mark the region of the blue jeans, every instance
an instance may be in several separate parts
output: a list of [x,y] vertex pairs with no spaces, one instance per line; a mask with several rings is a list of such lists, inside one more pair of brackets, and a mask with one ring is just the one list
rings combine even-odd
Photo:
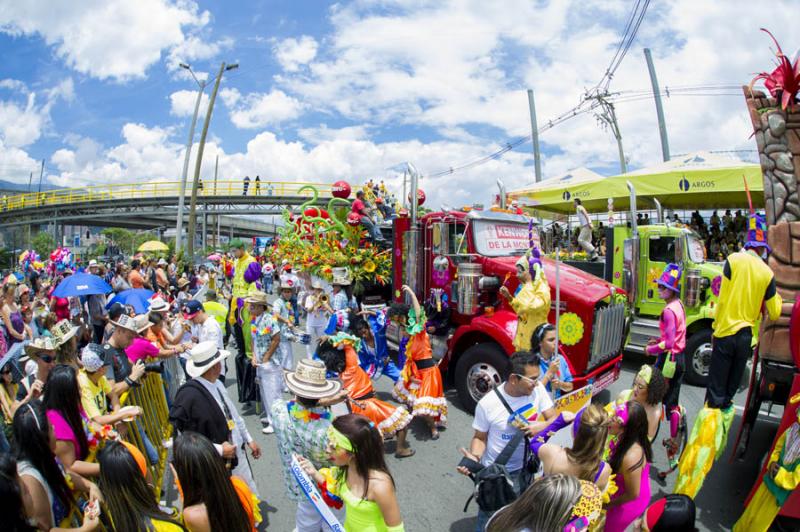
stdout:
[[136,429],[139,434],[145,447],[145,451],[149,462],[152,465],[158,464],[159,459],[159,455],[146,433],[138,417],[135,422]]
[[374,241],[379,241],[384,240],[379,228],[375,225],[371,219],[365,216],[361,217],[361,223],[367,230],[370,234]]
[[272,290],[273,282],[274,278],[272,274],[268,274],[270,275],[265,275],[263,278],[264,290],[266,293],[272,294]]
[[[495,512],[487,512],[479,509],[475,529],[476,532],[484,532],[487,524],[489,520]],[[514,472],[510,472],[509,475],[513,482],[514,491],[520,496],[520,474],[522,470],[519,470]]]

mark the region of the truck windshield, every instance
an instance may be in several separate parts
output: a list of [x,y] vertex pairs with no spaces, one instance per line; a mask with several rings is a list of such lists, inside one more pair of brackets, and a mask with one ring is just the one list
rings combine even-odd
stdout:
[[693,233],[687,234],[688,246],[688,251],[690,260],[695,263],[701,263],[705,262],[705,247],[704,243],[700,237]]
[[503,222],[487,220],[475,220],[473,224],[473,234],[477,253],[484,256],[493,257],[516,255],[523,255],[529,249],[528,230],[527,223]]

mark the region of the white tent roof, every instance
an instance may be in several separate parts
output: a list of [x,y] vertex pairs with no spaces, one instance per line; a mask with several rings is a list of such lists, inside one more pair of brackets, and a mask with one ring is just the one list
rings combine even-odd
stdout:
[[585,167],[577,167],[579,168],[572,169],[562,174],[544,179],[540,184],[544,186],[548,186],[561,185],[568,186],[575,183],[598,180],[605,177]]
[[698,151],[673,158],[669,161],[659,163],[655,165],[630,172],[623,175],[640,175],[661,174],[678,171],[707,170],[719,168],[726,168],[743,166],[751,163],[735,158],[711,153],[704,151]]

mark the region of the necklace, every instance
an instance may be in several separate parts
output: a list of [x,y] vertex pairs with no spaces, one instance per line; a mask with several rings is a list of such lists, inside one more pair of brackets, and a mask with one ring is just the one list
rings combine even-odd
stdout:
[[287,409],[291,416],[304,422],[307,423],[311,421],[316,421],[321,419],[326,420],[331,420],[331,414],[327,410],[322,413],[318,413],[298,405],[295,401],[287,402]]

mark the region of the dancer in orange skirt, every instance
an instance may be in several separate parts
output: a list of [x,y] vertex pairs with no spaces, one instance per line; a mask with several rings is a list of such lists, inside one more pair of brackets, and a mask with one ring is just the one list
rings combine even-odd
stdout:
[[414,293],[408,286],[403,285],[402,290],[411,296],[412,305],[393,304],[389,312],[389,317],[397,322],[404,329],[407,336],[401,343],[400,357],[406,356],[400,378],[395,385],[392,393],[396,400],[409,406],[412,410],[412,416],[424,417],[431,431],[431,439],[439,439],[438,429],[446,426],[447,404],[444,394],[441,372],[432,357],[432,352],[428,335],[425,329],[426,318]]
[[350,408],[353,413],[362,415],[373,421],[385,439],[397,435],[396,457],[401,458],[412,456],[415,452],[407,443],[407,427],[413,418],[403,406],[396,407],[377,398],[369,376],[359,365],[357,350],[361,340],[342,331],[320,343],[316,354],[325,364],[328,371],[337,373],[348,392]]

